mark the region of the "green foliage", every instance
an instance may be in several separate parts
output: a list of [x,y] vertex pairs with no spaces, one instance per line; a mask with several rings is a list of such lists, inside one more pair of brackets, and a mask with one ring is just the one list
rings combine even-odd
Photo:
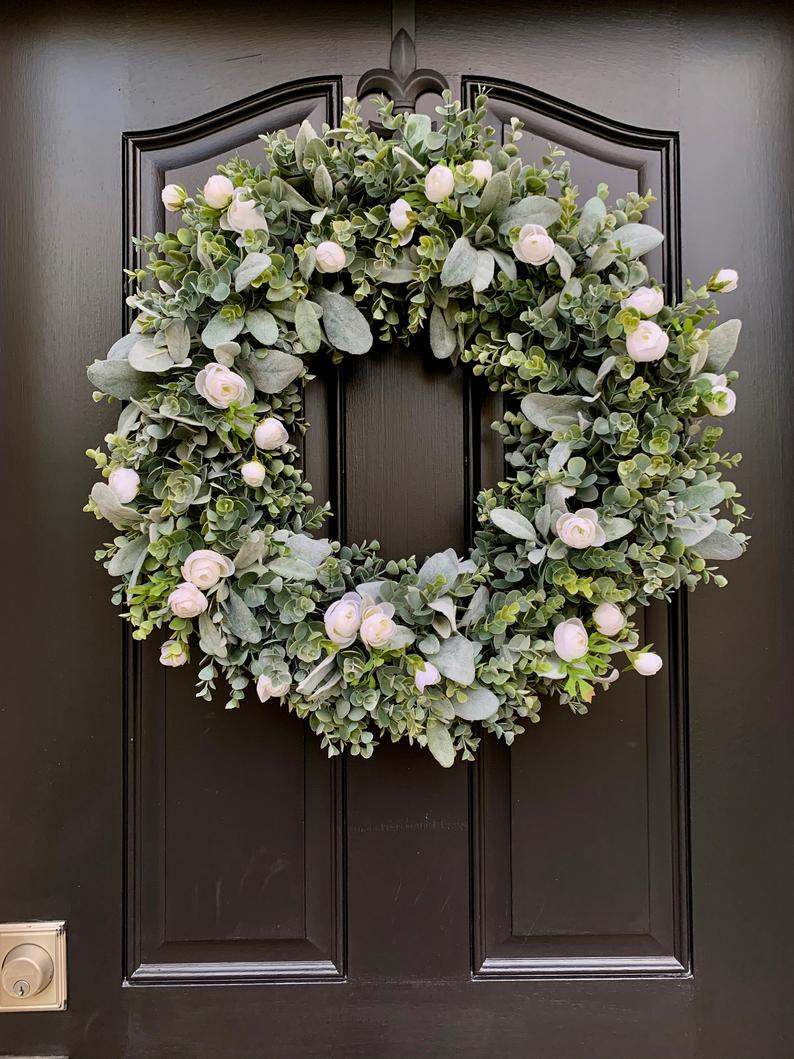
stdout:
[[[606,185],[580,207],[568,164],[555,147],[535,166],[519,157],[520,123],[514,119],[501,145],[486,124],[483,96],[471,112],[447,95],[433,127],[429,117],[380,112],[387,139],[364,124],[355,101],[349,101],[338,130],[302,124],[294,140],[283,131],[264,136],[264,159],[257,167],[236,156],[219,168],[235,190],[234,202],[217,208],[184,192],[179,231],[136,240],[142,259],[128,303],[136,311],[135,328],[87,371],[98,393],[125,403],[105,452],[88,451],[101,475],[86,508],[119,531],[97,554],[115,581],[113,598],[140,638],[166,629],[165,665],[181,665],[191,642],[201,654],[198,695],[209,699],[224,676],[235,707],[252,683],[305,718],[327,750],[369,757],[381,739],[416,741],[445,766],[476,752],[478,723],[507,742],[539,718],[541,694],[585,713],[595,690],[616,680],[611,658],[622,653],[632,664],[641,653],[632,616],[637,607],[702,582],[725,583],[710,563],[740,556],[748,539],[736,529],[745,514],[734,485],[722,477],[740,458],[716,453],[721,431],[701,420],[731,410],[733,373],[722,375],[739,339],[739,321],[714,326],[716,278],[647,314],[640,303],[654,285],[641,258],[663,238],[642,219],[653,198],[633,192],[609,206]],[[318,358],[365,354],[375,340],[406,340],[427,329],[433,356],[461,361],[507,399],[504,418],[494,426],[506,447],[509,476],[478,496],[475,546],[464,560],[448,549],[423,562],[381,560],[376,542],[352,547],[316,537],[329,511],[314,504],[298,462],[303,421],[302,391]],[[169,603],[189,555],[208,548],[234,562],[234,572],[205,589],[207,609],[195,618],[177,617]],[[632,360],[632,338],[652,318],[670,342],[657,360]],[[568,662],[557,653],[561,622],[581,619],[588,635],[585,653]],[[530,265],[516,249],[525,225],[540,226],[542,263]],[[425,175],[441,162],[454,188],[440,203],[425,194]],[[339,636],[327,610],[352,598],[353,637]],[[602,603],[620,608],[625,624],[607,634],[593,616]],[[120,468],[138,475],[133,498],[118,497],[111,475]],[[248,484],[242,467],[252,464],[262,483]]]

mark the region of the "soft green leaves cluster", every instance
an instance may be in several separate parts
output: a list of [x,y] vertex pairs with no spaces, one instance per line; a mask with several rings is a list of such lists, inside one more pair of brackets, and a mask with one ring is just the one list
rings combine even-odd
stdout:
[[[386,138],[364,124],[352,100],[338,129],[302,125],[294,139],[282,130],[266,137],[260,166],[235,157],[219,169],[234,197],[185,193],[177,232],[140,240],[141,266],[131,273],[133,329],[87,370],[96,392],[123,403],[105,452],[89,452],[101,474],[87,507],[116,530],[98,554],[115,581],[114,600],[141,640],[160,627],[168,631],[162,662],[179,665],[193,648],[201,695],[209,698],[223,679],[233,707],[256,685],[262,698],[279,697],[310,724],[330,753],[370,755],[379,740],[406,738],[428,748],[444,767],[476,751],[478,724],[510,743],[549,695],[583,713],[596,690],[615,681],[617,655],[633,664],[642,650],[632,617],[637,607],[703,581],[725,582],[710,563],[737,557],[745,546],[738,492],[722,474],[739,459],[715,452],[721,430],[704,419],[736,377],[727,367],[740,333],[738,320],[714,326],[716,278],[652,315],[669,340],[664,357],[640,363],[630,356],[631,336],[645,321],[628,296],[653,284],[642,260],[663,238],[643,217],[653,198],[633,193],[609,206],[606,186],[581,205],[566,162],[555,149],[535,165],[521,160],[517,120],[500,144],[484,122],[484,98],[469,112],[447,97],[434,127],[428,117],[380,112]],[[505,480],[477,497],[479,528],[467,558],[445,550],[418,564],[380,560],[376,546],[344,546],[316,535],[328,512],[315,506],[297,461],[304,424],[302,394],[317,358],[365,355],[374,343],[424,333],[434,357],[461,361],[505,398],[505,416],[495,427],[507,448]],[[177,617],[168,603],[189,555],[205,548],[231,559],[235,572],[205,590],[206,608],[194,618]],[[559,625],[588,634],[585,652],[568,660]],[[604,603],[620,610],[625,624],[605,633],[593,614]],[[256,444],[262,422],[283,424],[288,442]],[[438,166],[447,198],[426,194],[425,176]],[[345,596],[344,629],[327,612]],[[112,473],[121,469],[136,485],[126,494]],[[535,232],[549,251],[532,265]],[[572,517],[589,543],[565,531]]]

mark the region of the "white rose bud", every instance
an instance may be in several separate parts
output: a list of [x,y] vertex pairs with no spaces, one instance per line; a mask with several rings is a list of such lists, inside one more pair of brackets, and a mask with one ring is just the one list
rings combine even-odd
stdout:
[[195,384],[198,393],[212,406],[219,409],[228,408],[231,404],[246,405],[251,403],[250,396],[246,382],[242,377],[225,366],[217,363],[210,363],[200,371],[196,377]]
[[361,598],[357,593],[351,592],[344,595],[327,609],[324,616],[324,622],[328,638],[334,643],[342,647],[351,645],[355,639],[361,624]]
[[345,265],[345,251],[340,245],[332,241],[323,241],[316,247],[316,267],[319,272],[324,273],[335,273],[340,271]]
[[669,342],[667,334],[655,323],[651,321],[643,321],[626,338],[627,353],[634,362],[644,362],[657,361],[665,355]]
[[362,641],[368,646],[375,649],[385,647],[395,633],[396,627],[392,617],[395,608],[390,604],[380,604],[366,609],[363,613],[359,632]]
[[597,511],[590,509],[581,509],[574,513],[563,513],[558,517],[555,528],[558,536],[567,546],[577,549],[583,549],[593,546],[602,546],[605,542],[605,534],[603,529],[600,525]]
[[454,175],[447,165],[437,164],[430,169],[425,178],[425,195],[430,202],[439,203],[448,198],[454,190]]
[[168,604],[175,616],[183,618],[193,618],[206,611],[208,607],[208,600],[202,591],[193,584],[188,582],[182,582],[175,587],[168,597]]
[[555,627],[553,635],[554,647],[559,658],[569,662],[585,656],[588,652],[589,638],[581,619],[573,618],[560,623]]
[[214,209],[225,209],[231,201],[234,191],[234,186],[231,180],[223,175],[217,174],[210,177],[206,182],[203,189],[203,194],[206,204]]
[[643,676],[651,676],[657,673],[663,667],[663,660],[660,655],[652,651],[649,651],[638,654],[633,663],[634,669]]
[[482,159],[475,159],[470,164],[470,171],[472,175],[479,184],[483,184],[490,180],[493,172],[493,168],[490,161]]
[[162,644],[161,648],[159,661],[163,666],[170,667],[179,667],[185,664],[188,660],[188,655],[184,645],[181,641],[167,640]]
[[243,464],[241,468],[241,475],[246,485],[256,489],[261,486],[266,476],[266,470],[263,464],[257,460],[251,460]]
[[643,316],[648,317],[654,316],[660,312],[664,305],[664,294],[659,290],[643,286],[638,288],[627,297],[621,301],[621,307],[634,309]]
[[121,504],[126,504],[132,501],[139,492],[140,478],[137,472],[131,468],[120,467],[111,471],[108,480],[108,485]]
[[733,269],[721,269],[716,274],[710,284],[710,289],[720,288],[719,293],[728,293],[736,290],[738,286],[738,272]]
[[736,393],[727,386],[727,378],[725,374],[704,373],[700,377],[709,381],[711,385],[711,394],[704,401],[705,406],[712,415],[719,417],[729,415],[734,411],[736,404]]
[[272,450],[280,448],[288,441],[289,435],[282,422],[273,416],[260,421],[254,432],[254,440],[257,447],[264,450]]
[[241,234],[247,231],[268,230],[268,224],[262,207],[251,200],[241,196],[248,194],[247,189],[236,189],[228,208],[226,215],[226,222],[231,230],[236,231]]
[[410,225],[409,213],[411,212],[411,208],[408,202],[403,198],[399,198],[389,207],[389,218],[391,226],[397,231],[402,232]]
[[425,687],[439,683],[441,679],[441,675],[436,666],[429,662],[423,661],[421,665],[416,668],[415,675],[415,686],[420,693],[424,692]]
[[602,603],[593,611],[593,620],[599,632],[606,636],[611,637],[616,635],[625,625],[626,620],[622,612],[616,605],[609,603]]
[[291,681],[274,682],[269,676],[262,674],[258,679],[256,685],[256,691],[260,701],[264,702],[271,698],[281,698],[288,693],[291,687]]
[[161,193],[161,199],[165,207],[168,212],[177,212],[182,209],[185,203],[187,196],[186,190],[181,186],[174,184],[168,184],[163,189]]
[[232,560],[218,552],[211,549],[200,549],[192,552],[182,565],[181,572],[184,579],[204,591],[215,586],[221,578],[231,576],[235,570]]
[[537,224],[525,224],[520,230],[518,238],[512,247],[515,257],[522,262],[536,266],[544,264],[552,259],[554,247],[554,241],[547,233],[546,228]]

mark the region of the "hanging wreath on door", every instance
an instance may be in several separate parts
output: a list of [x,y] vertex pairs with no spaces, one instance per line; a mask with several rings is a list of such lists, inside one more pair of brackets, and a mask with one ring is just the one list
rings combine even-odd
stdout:
[[[725,371],[741,327],[735,319],[716,327],[713,294],[734,290],[737,273],[723,268],[670,307],[640,258],[662,242],[662,234],[641,220],[653,197],[632,192],[608,206],[606,185],[580,207],[564,153],[552,148],[537,166],[519,158],[520,122],[515,118],[502,145],[485,124],[485,96],[469,111],[446,95],[435,130],[428,117],[380,108],[383,135],[369,127],[349,100],[339,128],[265,135],[262,166],[233,157],[193,196],[172,184],[161,193],[166,210],[182,215],[177,231],[135,241],[149,261],[129,274],[137,286],[127,302],[137,313],[132,330],[87,369],[96,397],[121,401],[118,425],[92,457],[101,473],[86,507],[119,531],[97,554],[115,581],[113,597],[139,640],[167,628],[159,659],[171,668],[199,655],[198,696],[209,699],[222,676],[230,687],[229,707],[238,706],[252,683],[261,701],[280,699],[310,724],[331,756],[344,749],[367,758],[383,737],[426,745],[442,765],[471,758],[479,742],[473,721],[509,742],[539,715],[541,697],[551,697],[584,714],[596,690],[618,679],[618,663],[649,677],[663,665],[659,655],[640,643],[633,619],[637,608],[703,582],[726,583],[711,564],[741,555],[748,539],[736,529],[745,514],[735,487],[724,475],[740,458],[715,451],[722,430],[709,420],[733,411],[735,372]],[[315,504],[300,468],[302,397],[316,358],[365,355],[374,334],[383,342],[427,333],[434,356],[461,360],[505,397],[506,413],[496,426],[512,473],[476,498],[478,528],[468,556],[442,551],[423,561],[379,559],[377,545],[345,545],[317,536],[329,509]]]

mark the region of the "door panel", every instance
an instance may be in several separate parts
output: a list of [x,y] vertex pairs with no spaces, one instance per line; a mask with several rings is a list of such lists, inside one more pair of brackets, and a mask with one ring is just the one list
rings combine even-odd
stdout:
[[[791,216],[781,204],[780,177],[793,168],[791,19],[769,3],[748,20],[738,5],[635,7],[565,2],[539,15],[520,3],[359,4],[236,5],[60,5],[42,0],[0,20],[3,198],[0,303],[6,516],[0,523],[7,565],[4,694],[0,703],[0,775],[13,797],[0,797],[0,921],[63,917],[68,921],[70,1005],[65,1013],[0,1017],[0,1053],[96,1059],[298,1059],[480,1059],[481,1055],[566,1059],[784,1059],[791,1053],[794,974],[784,940],[791,932],[792,850],[784,831],[794,800],[787,632],[791,593],[792,512],[786,458],[791,446]],[[118,338],[125,317],[120,266],[132,262],[130,236],[163,227],[159,188],[170,179],[199,184],[215,161],[238,149],[255,158],[262,130],[335,119],[364,70],[385,64],[395,25],[414,29],[420,66],[435,66],[464,97],[486,81],[496,128],[515,112],[527,122],[523,156],[537,158],[549,138],[568,148],[584,196],[606,178],[614,195],[651,186],[658,197],[651,220],[669,235],[650,267],[674,289],[721,266],[737,266],[743,279],[725,312],[744,317],[739,411],[726,425],[727,445],[748,453],[735,477],[755,512],[753,545],[725,591],[649,610],[646,631],[667,659],[667,681],[623,680],[581,719],[549,705],[512,750],[487,739],[477,764],[444,771],[414,747],[381,745],[372,761],[329,762],[301,721],[253,698],[238,712],[194,699],[191,672],[162,673],[152,649],[135,650],[114,620],[105,573],[91,562],[102,530],[79,510],[92,474],[81,453],[113,425],[114,413],[90,405],[83,366]],[[500,400],[479,390],[465,371],[434,362],[421,337],[409,349],[385,348],[319,376],[306,390],[305,466],[318,499],[332,502],[331,532],[345,541],[379,538],[389,556],[470,544],[475,491],[503,474],[502,454],[489,429]]]

